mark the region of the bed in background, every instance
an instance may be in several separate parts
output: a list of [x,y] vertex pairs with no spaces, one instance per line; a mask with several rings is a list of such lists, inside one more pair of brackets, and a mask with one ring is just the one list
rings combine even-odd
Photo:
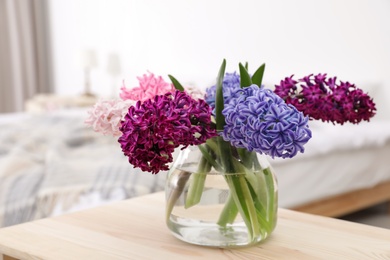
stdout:
[[288,160],[274,160],[272,164],[278,177],[280,202],[280,206],[304,212],[326,216],[337,217],[390,200],[390,123],[386,121],[364,122],[358,125],[346,124],[342,125],[335,125],[314,121],[309,123],[314,135],[305,148],[305,153]]
[[[95,133],[83,124],[87,113],[83,110],[66,110],[36,115],[24,113],[0,116],[0,226],[8,226],[40,218],[49,217],[95,206],[117,200],[129,198],[163,190],[166,172],[154,175],[132,168],[123,155],[117,142],[114,138]],[[279,186],[279,203],[281,207],[330,216],[340,216],[355,210],[379,203],[390,199],[390,169],[389,164],[390,144],[390,123],[373,121],[367,124],[337,126],[315,122],[311,123],[313,138],[306,147],[306,152],[292,159],[270,160],[277,175]]]
[[86,114],[84,110],[68,110],[66,111],[36,115],[24,114],[4,115],[0,117],[0,226],[8,226],[40,218],[53,216],[102,204],[112,201],[138,196],[162,190],[165,178],[164,174],[154,176],[132,168],[123,155],[117,143],[113,138],[95,133],[83,124]]

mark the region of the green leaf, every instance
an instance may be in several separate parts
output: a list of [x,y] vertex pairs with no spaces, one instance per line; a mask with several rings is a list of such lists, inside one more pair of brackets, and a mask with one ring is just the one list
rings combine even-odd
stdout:
[[255,84],[260,87],[261,86],[264,73],[265,68],[265,64],[264,64],[260,66],[253,75],[252,77],[252,81],[254,85]]
[[252,85],[252,81],[250,76],[246,68],[240,63],[239,62],[240,78],[240,84],[241,88],[247,87],[251,85]]
[[223,88],[223,80],[225,72],[226,66],[226,60],[224,59],[221,66],[217,77],[216,92],[216,100],[215,104],[216,114],[215,118],[216,122],[216,130],[218,131],[222,131],[224,127],[225,123],[225,119],[222,113],[222,111],[224,108],[224,104],[223,91],[222,86]]
[[249,70],[249,66],[248,62],[245,62],[245,68],[248,72]]
[[171,75],[168,75],[168,76],[172,82],[173,86],[174,84],[175,89],[179,90],[180,91],[184,91],[184,87],[180,84],[178,80]]

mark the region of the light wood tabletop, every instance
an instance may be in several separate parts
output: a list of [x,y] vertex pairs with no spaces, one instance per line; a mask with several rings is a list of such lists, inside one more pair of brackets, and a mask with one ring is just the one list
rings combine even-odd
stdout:
[[0,229],[0,252],[5,255],[5,259],[84,259],[225,259],[365,259],[390,259],[390,230],[324,217],[307,214],[284,209],[279,209],[277,226],[270,238],[256,246],[237,249],[224,249],[203,247],[188,244],[177,239],[173,236],[165,225],[164,218],[164,210],[165,202],[163,192],[140,197],[52,218],[44,219]]

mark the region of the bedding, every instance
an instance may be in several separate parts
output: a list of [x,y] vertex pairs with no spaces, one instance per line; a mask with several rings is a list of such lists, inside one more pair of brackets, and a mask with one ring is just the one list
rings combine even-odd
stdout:
[[363,122],[358,125],[347,124],[343,125],[335,125],[319,122],[310,122],[313,136],[306,146],[304,153],[288,160],[278,159],[271,162],[277,174],[280,200],[280,207],[293,208],[315,201],[356,190],[373,187],[384,182],[390,181],[390,163],[389,159],[390,149],[390,123],[386,121]]
[[[8,226],[40,218],[49,217],[108,203],[112,201],[129,198],[163,190],[166,172],[153,175],[133,168],[122,153],[118,143],[114,138],[95,133],[84,125],[86,110],[74,109],[35,115],[23,113],[0,116],[0,226]],[[367,124],[337,126],[319,122],[310,122],[313,133],[313,137],[306,147],[306,152],[291,159],[270,159],[277,176],[279,187],[279,203],[281,207],[290,208],[331,196],[366,187],[371,187],[390,179],[390,170],[388,156],[390,149],[390,122],[373,121]]]
[[0,122],[0,226],[8,226],[40,218],[53,216],[121,199],[129,198],[162,190],[166,173],[155,175],[144,173],[137,169],[133,169],[122,153],[116,141],[111,137],[95,133],[84,125],[85,113],[78,111],[68,113],[55,113],[40,115],[15,115],[15,120],[11,122],[9,116],[5,116],[6,120]]

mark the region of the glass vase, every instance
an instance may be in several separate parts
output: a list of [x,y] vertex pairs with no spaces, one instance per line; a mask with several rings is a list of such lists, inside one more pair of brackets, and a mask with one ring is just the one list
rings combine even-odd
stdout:
[[205,145],[188,147],[180,151],[168,174],[165,188],[166,196],[166,224],[175,237],[192,244],[214,247],[241,247],[253,245],[264,240],[272,233],[276,224],[278,203],[276,179],[272,169],[265,156],[239,148],[234,148],[220,137],[215,137],[207,141]]

